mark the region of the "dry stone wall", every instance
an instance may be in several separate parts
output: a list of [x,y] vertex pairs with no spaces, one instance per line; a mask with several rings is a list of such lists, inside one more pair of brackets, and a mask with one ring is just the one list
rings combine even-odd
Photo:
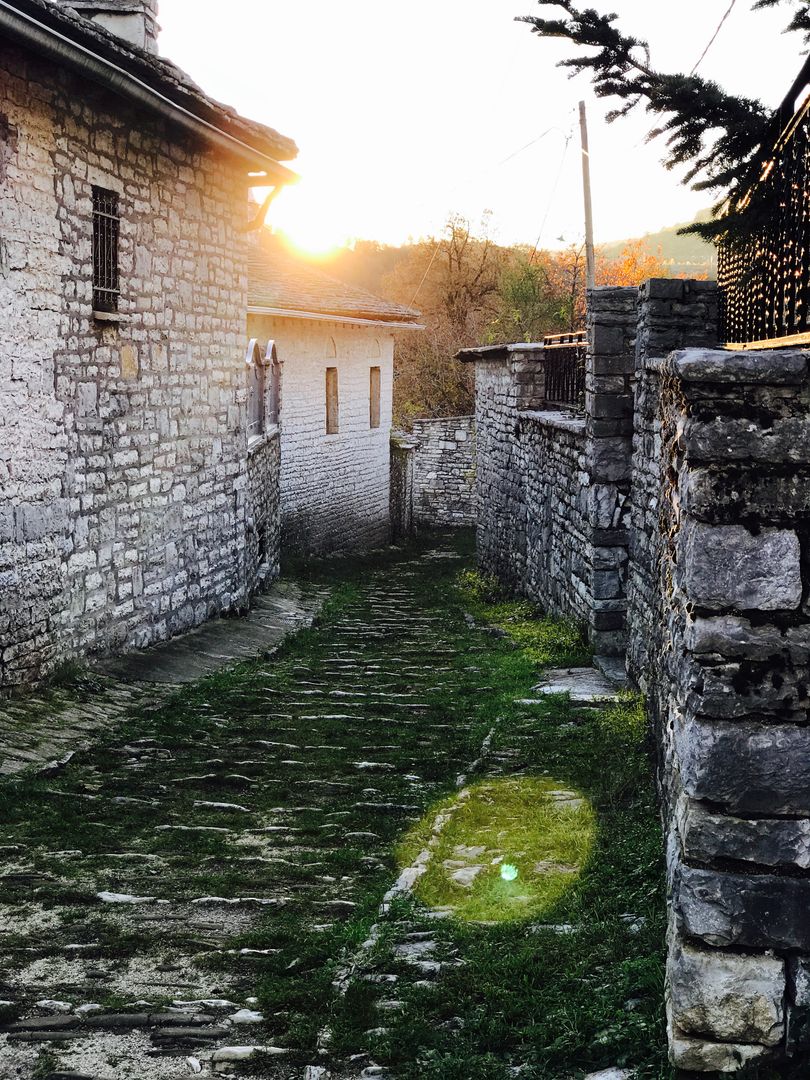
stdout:
[[810,378],[807,353],[688,350],[671,354],[661,366],[660,410],[662,454],[668,478],[661,500],[661,611],[665,648],[648,662],[647,678],[663,752],[663,778],[669,827],[668,866],[672,893],[669,971],[671,1040],[675,1061],[682,1069],[735,1071],[740,1063],[780,1053],[810,1062],[807,979],[810,963],[808,843],[810,836],[810,609],[807,574],[810,557],[810,454],[801,433],[810,425]]
[[[0,480],[0,686],[20,684],[41,675],[63,659],[157,642],[246,602],[265,565],[276,566],[277,555],[250,544],[248,521],[268,512],[250,505],[255,495],[277,482],[277,456],[262,454],[264,481],[249,482],[246,425],[245,347],[247,190],[242,168],[91,85],[4,42],[0,46]],[[121,322],[101,322],[92,315],[92,186],[117,191],[120,202]]]
[[[591,413],[586,417],[545,402],[544,348],[537,345],[517,345],[471,350],[466,357],[476,363],[477,487],[478,518],[477,543],[480,566],[516,592],[529,597],[545,609],[582,622],[597,653],[618,656],[624,649],[632,415],[627,416],[629,376],[625,370],[634,366],[635,302],[615,289],[604,297],[604,313],[611,332],[599,335],[600,355],[590,350],[587,402]],[[598,376],[593,375],[595,357],[601,361]]]
[[[787,1063],[794,1071],[810,1064],[810,726],[810,352],[734,352],[714,348],[718,296],[711,283],[657,280],[637,290],[599,290],[592,298],[585,416],[557,413],[544,403],[542,349],[518,346],[476,350],[480,561],[509,587],[585,624],[598,644],[597,628],[628,644],[627,668],[645,691],[659,753],[670,898],[667,992],[672,1060],[682,1076],[733,1074],[749,1064]],[[613,626],[594,617],[604,611],[622,616]]]
[[413,507],[414,521],[417,528],[473,526],[476,520],[475,490],[476,455],[475,448],[475,420],[473,416],[416,420],[413,424],[413,437],[418,443],[413,462]]
[[642,688],[646,688],[652,671],[663,651],[661,607],[664,584],[660,581],[663,537],[661,527],[661,494],[667,488],[669,463],[664,456],[661,439],[661,395],[660,372],[665,357],[676,348],[715,346],[718,323],[718,299],[716,285],[712,282],[652,279],[638,289],[623,290],[638,299],[638,328],[634,362],[635,371],[632,468],[632,497],[630,501],[628,596],[629,607],[627,664],[629,673]]

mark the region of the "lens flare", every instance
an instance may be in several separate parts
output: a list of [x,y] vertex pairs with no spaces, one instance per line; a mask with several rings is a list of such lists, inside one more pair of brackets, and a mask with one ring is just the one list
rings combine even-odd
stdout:
[[511,864],[502,864],[500,871],[500,875],[503,880],[510,882],[516,880],[518,876],[518,868]]

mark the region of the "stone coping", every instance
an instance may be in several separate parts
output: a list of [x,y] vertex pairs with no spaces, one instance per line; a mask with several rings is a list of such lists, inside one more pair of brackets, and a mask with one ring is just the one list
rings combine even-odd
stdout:
[[580,437],[584,437],[586,432],[586,421],[584,417],[576,416],[570,413],[562,411],[540,410],[521,410],[518,415],[522,419],[530,420],[540,426],[562,431]]

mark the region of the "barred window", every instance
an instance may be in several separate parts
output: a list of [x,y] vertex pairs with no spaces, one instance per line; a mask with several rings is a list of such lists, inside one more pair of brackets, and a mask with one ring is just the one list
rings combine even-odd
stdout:
[[93,310],[112,313],[117,311],[120,293],[119,284],[119,245],[120,229],[119,194],[96,186],[92,188],[93,210]]

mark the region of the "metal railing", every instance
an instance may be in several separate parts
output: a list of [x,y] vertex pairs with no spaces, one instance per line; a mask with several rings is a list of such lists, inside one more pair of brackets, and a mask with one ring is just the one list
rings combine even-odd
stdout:
[[584,409],[585,399],[585,383],[587,336],[585,331],[571,333],[545,336],[543,343],[544,349],[545,398],[547,402],[578,410]]
[[775,113],[770,132],[763,145],[749,181],[730,202],[731,226],[728,235],[719,242],[718,277],[720,302],[721,338],[727,345],[757,345],[761,347],[810,343],[810,98],[807,94],[810,66],[806,64],[780,109]]

